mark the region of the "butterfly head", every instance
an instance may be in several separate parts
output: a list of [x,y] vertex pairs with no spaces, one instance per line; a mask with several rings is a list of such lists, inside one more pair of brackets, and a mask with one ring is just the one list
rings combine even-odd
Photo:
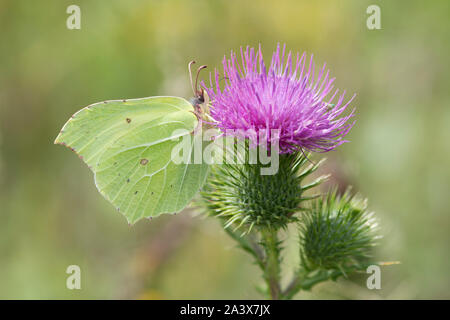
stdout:
[[203,88],[199,88],[198,85],[198,80],[200,72],[208,66],[204,65],[203,65],[198,68],[196,73],[195,82],[193,81],[192,72],[191,68],[194,63],[195,65],[195,61],[191,61],[188,66],[190,78],[191,87],[193,92],[193,97],[190,101],[194,106],[196,110],[196,111],[201,112],[202,110],[202,106],[208,98],[205,99],[206,94]]

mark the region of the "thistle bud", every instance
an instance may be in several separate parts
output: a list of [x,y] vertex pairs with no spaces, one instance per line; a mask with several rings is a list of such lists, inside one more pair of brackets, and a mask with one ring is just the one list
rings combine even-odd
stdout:
[[326,269],[338,269],[342,271],[358,268],[370,257],[370,253],[378,238],[376,234],[377,224],[372,213],[367,211],[367,201],[351,195],[349,188],[342,196],[338,195],[336,190],[330,192],[325,196],[316,200],[312,205],[310,210],[303,216],[300,225],[300,242],[302,266],[305,270]]
[[285,228],[287,224],[298,219],[293,215],[300,210],[300,205],[306,198],[302,197],[305,190],[317,185],[323,180],[323,176],[306,186],[302,186],[302,180],[317,169],[318,164],[310,166],[305,171],[303,167],[308,158],[301,154],[285,154],[280,156],[279,168],[277,173],[272,175],[261,175],[261,164],[229,165],[225,164],[214,168],[209,180],[208,186],[202,195],[206,200],[206,205],[212,215],[225,218],[225,228],[233,225],[237,227],[244,226],[248,232],[255,226],[263,228],[268,227],[274,229]]

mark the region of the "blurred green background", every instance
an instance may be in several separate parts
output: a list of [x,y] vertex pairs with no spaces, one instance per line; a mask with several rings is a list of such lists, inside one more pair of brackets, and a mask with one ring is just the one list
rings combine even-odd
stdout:
[[[192,58],[211,67],[219,66],[224,54],[243,45],[262,45],[267,60],[278,42],[285,43],[292,50],[314,53],[317,65],[327,62],[338,87],[356,93],[357,123],[348,137],[351,142],[330,153],[324,170],[333,173],[332,181],[344,186],[350,184],[370,199],[370,208],[378,214],[384,237],[375,257],[377,261],[400,260],[403,264],[382,268],[382,290],[367,290],[365,275],[318,286],[310,293],[302,293],[296,298],[358,298],[379,299],[450,298],[449,218],[450,208],[450,98],[449,91],[450,1],[298,1],[197,0],[193,1],[52,1],[0,0],[0,298],[57,298],[68,299],[91,298],[200,299],[263,298],[255,289],[262,275],[246,254],[236,249],[215,220],[199,216],[195,208],[176,216],[165,216],[131,226],[96,190],[91,171],[69,150],[52,144],[64,122],[77,110],[89,104],[108,99],[135,98],[156,95],[190,96],[187,64]],[[66,267],[72,264],[80,265],[82,274],[82,290],[66,290]],[[382,30],[368,30],[366,9],[372,3],[381,7]],[[66,7],[75,3],[81,7],[81,30],[68,30]],[[285,267],[296,266],[296,233],[285,234],[290,244],[285,251]]]

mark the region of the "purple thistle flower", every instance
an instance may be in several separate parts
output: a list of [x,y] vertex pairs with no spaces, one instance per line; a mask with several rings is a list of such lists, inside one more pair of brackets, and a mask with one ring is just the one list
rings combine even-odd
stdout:
[[320,69],[316,81],[314,77],[315,69],[312,54],[307,71],[305,67],[307,57],[304,52],[301,57],[298,53],[294,64],[291,51],[285,56],[285,45],[281,51],[279,43],[273,55],[270,66],[267,72],[260,46],[256,53],[254,48],[247,47],[245,51],[241,48],[241,65],[239,65],[236,54],[232,51],[230,60],[224,57],[223,64],[225,85],[222,91],[219,85],[219,73],[215,69],[215,87],[210,74],[210,88],[202,83],[211,100],[211,115],[216,122],[216,126],[226,135],[228,130],[244,130],[259,133],[263,130],[270,133],[274,129],[278,129],[280,134],[276,137],[267,134],[267,142],[273,142],[277,138],[281,153],[291,153],[303,149],[315,152],[327,152],[348,141],[343,139],[355,123],[346,123],[354,115],[354,110],[349,114],[339,118],[354,97],[347,102],[343,104],[345,91],[340,95],[335,104],[331,104],[338,93],[338,89],[327,98],[328,94],[332,91],[334,78],[329,79],[329,71],[325,69],[326,64]]

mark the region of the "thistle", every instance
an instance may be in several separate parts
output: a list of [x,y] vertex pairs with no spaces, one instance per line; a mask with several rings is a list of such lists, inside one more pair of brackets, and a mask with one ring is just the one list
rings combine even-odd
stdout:
[[249,164],[235,165],[226,163],[220,166],[214,167],[210,175],[209,182],[202,194],[205,200],[205,204],[209,210],[210,214],[223,220],[225,228],[235,226],[235,231],[240,228],[244,229],[243,234],[250,232],[254,226],[278,229],[285,229],[289,223],[298,221],[295,214],[301,210],[301,203],[315,196],[305,196],[306,191],[320,184],[327,176],[322,176],[310,183],[302,185],[303,180],[318,168],[320,163],[305,168],[308,159],[301,154],[285,154],[280,157],[280,167],[276,175],[261,175],[260,170],[261,164]]
[[[249,148],[266,148],[270,154],[279,153],[279,170],[272,175],[260,175],[261,163],[226,164],[214,166],[202,194],[208,213],[220,219],[226,232],[237,241],[238,245],[253,256],[262,270],[267,286],[267,294],[273,299],[290,299],[300,290],[308,290],[317,283],[342,276],[361,269],[369,260],[370,250],[376,243],[375,221],[367,211],[365,205],[347,192],[341,196],[334,190],[325,195],[309,194],[305,192],[319,185],[327,176],[314,179],[308,178],[323,161],[311,165],[309,157],[313,152],[329,152],[348,140],[344,139],[354,124],[349,121],[354,115],[354,109],[343,115],[354,96],[344,103],[345,91],[338,96],[339,89],[334,90],[333,81],[325,65],[316,73],[312,55],[307,65],[306,53],[294,55],[278,45],[267,70],[265,65],[260,46],[258,50],[248,47],[240,51],[240,65],[235,52],[223,60],[223,76],[216,69],[208,87],[202,83],[211,101],[210,112],[216,127],[225,135],[234,135],[244,140]],[[300,264],[290,284],[284,290],[280,283],[282,274],[281,265],[282,242],[278,236],[279,231],[286,228],[291,223],[298,224],[300,243]],[[242,157],[248,159],[248,149]],[[245,136],[241,132],[252,132]]]
[[278,46],[272,57],[271,64],[267,70],[265,65],[260,46],[257,52],[254,48],[247,47],[245,51],[241,48],[241,65],[239,65],[237,55],[232,51],[229,59],[223,58],[223,71],[224,89],[220,88],[220,73],[216,70],[214,74],[215,85],[210,75],[210,86],[203,85],[211,100],[211,115],[216,122],[216,126],[225,133],[229,130],[253,130],[257,133],[261,130],[280,130],[278,139],[281,153],[290,153],[305,149],[314,152],[324,152],[332,150],[346,141],[344,138],[354,124],[347,121],[355,114],[353,109],[348,115],[340,117],[355,96],[344,104],[345,91],[338,96],[339,90],[333,90],[334,79],[330,77],[325,63],[315,78],[315,67],[312,55],[309,61],[309,65],[305,69],[307,58],[305,52],[301,55],[297,53],[294,60],[292,52],[286,53],[285,46]]
[[376,233],[377,224],[372,212],[367,211],[367,201],[351,194],[349,189],[342,195],[338,195],[336,188],[313,203],[304,215],[300,226],[301,258],[303,270],[325,269],[330,270],[341,270],[344,274],[346,269],[358,269],[369,260],[372,247],[376,246],[375,242],[378,237]]

